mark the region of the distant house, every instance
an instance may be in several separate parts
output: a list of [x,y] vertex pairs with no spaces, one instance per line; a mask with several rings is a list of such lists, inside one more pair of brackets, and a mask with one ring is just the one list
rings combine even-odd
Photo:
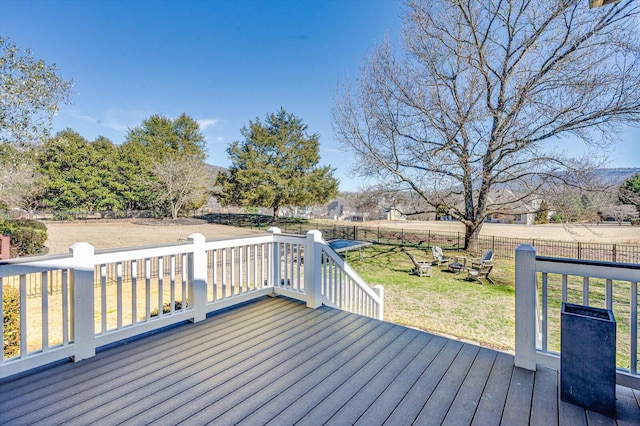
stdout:
[[386,220],[392,221],[401,220],[406,220],[406,219],[400,211],[395,207],[393,207],[386,211]]
[[537,213],[538,213],[542,199],[534,196],[524,198],[514,193],[508,189],[492,189],[489,194],[487,202],[490,212],[484,221],[491,223],[509,223],[531,225],[535,223]]
[[356,212],[350,212],[348,220],[354,222],[363,222],[369,220],[369,213],[367,212],[360,213]]

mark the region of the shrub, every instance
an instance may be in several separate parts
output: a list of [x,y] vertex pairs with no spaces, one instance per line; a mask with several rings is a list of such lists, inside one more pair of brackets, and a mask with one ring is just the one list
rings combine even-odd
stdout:
[[53,215],[53,220],[58,221],[62,221],[73,220],[74,218],[72,214],[68,212],[64,211],[55,211]]
[[47,231],[46,227],[43,223],[33,220],[20,219],[18,220],[0,220],[0,234],[11,236],[11,251],[12,257],[19,256],[33,255],[41,253],[47,238]]
[[[174,310],[177,311],[181,309],[182,309],[182,301],[177,299],[174,303]],[[163,314],[169,313],[170,311],[170,302],[169,304],[168,302],[163,304]],[[158,316],[158,308],[154,308],[150,313],[150,316],[153,317]],[[186,305],[185,308],[188,304],[184,304]]]
[[3,339],[4,354],[5,358],[10,358],[19,355],[20,345],[20,302],[19,291],[13,287],[5,286],[3,288],[2,306],[3,316],[3,328],[4,332]]

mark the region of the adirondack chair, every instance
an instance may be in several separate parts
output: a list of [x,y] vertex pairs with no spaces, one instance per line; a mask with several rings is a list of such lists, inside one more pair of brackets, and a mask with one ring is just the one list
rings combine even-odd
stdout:
[[407,254],[413,262],[414,267],[411,272],[421,277],[426,276],[430,277],[432,272],[431,267],[431,263],[426,261],[418,261],[412,254],[408,253]]
[[449,263],[451,259],[451,258],[444,256],[442,249],[438,246],[433,246],[432,249],[432,253],[434,261],[433,260],[433,265],[445,265]]
[[479,258],[472,259],[472,268],[477,269],[484,265],[492,265],[493,263],[493,251],[489,250],[485,250],[487,251],[484,251],[481,257]]
[[482,285],[482,279],[487,279],[492,285],[494,282],[489,276],[493,266],[492,264],[483,264],[476,268],[468,268],[468,279],[473,280],[480,282]]

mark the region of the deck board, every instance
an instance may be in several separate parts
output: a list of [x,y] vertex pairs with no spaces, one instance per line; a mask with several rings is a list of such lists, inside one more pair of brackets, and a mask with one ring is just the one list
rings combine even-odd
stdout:
[[454,426],[462,424],[471,424],[473,418],[481,400],[482,394],[495,361],[498,353],[485,348],[481,348],[472,365],[460,389],[455,397],[443,422],[444,425],[449,425]]
[[512,373],[514,365],[514,360],[512,356],[502,353],[497,353],[495,361],[490,372],[477,409],[472,421],[472,425],[485,426],[499,425],[501,421],[503,411],[507,396]]
[[412,387],[410,392],[403,398],[394,410],[385,423],[390,425],[409,424],[413,423],[418,416],[460,351],[465,346],[461,342],[448,340],[433,360],[429,364]]
[[445,374],[418,416],[415,422],[426,425],[440,425],[443,421],[456,396],[480,349],[478,346],[468,345],[464,345]]
[[637,424],[638,420],[638,411],[640,407],[638,401],[635,397],[633,392],[631,389],[619,386],[616,386],[616,396],[617,402],[616,406],[617,412],[617,425],[624,426]]
[[[188,424],[299,425],[334,424],[392,425],[417,424],[483,425],[502,424],[617,424],[614,420],[560,401],[557,372],[553,370],[526,371],[515,367],[511,355],[326,307],[311,310],[299,302],[280,297],[267,297],[216,314],[197,324],[186,323],[99,351],[95,357],[76,363],[60,363],[22,377],[0,381],[0,424],[18,425],[33,424]],[[617,387],[618,425],[640,425],[640,391]]]
[[422,334],[417,340],[422,347],[420,350],[401,372],[395,377],[378,397],[358,419],[356,425],[365,425],[374,424],[388,418],[404,395],[408,392],[418,376],[423,373],[428,363],[436,355],[437,347],[429,346],[430,336]]
[[[315,370],[306,377],[302,378],[295,384],[279,394],[274,395],[270,402],[251,412],[240,423],[244,425],[262,425],[268,422],[272,424],[291,424],[298,421],[309,412],[315,401],[326,398],[366,365],[374,360],[383,356],[383,350],[392,342],[403,339],[407,343],[421,333],[415,331],[411,332],[398,326],[393,326],[379,338],[347,360],[338,361],[334,359]],[[398,341],[400,348],[405,345]],[[385,358],[389,361],[393,356]]]
[[531,412],[531,424],[535,425],[548,426],[557,425],[559,421],[558,416],[558,412],[556,402],[558,398],[558,375],[556,370],[545,368],[540,368],[536,373],[533,394],[533,398]]
[[[348,424],[354,424],[360,417],[374,402],[384,391],[387,387],[411,362],[419,354],[426,354],[422,351],[424,345],[428,345],[434,340],[432,339],[427,342],[421,339],[416,339],[404,348],[402,352],[379,370],[366,385],[359,389],[327,422],[327,424],[341,425]],[[427,351],[426,357],[429,357],[430,351]]]
[[[334,315],[328,309],[324,316],[290,327],[296,323],[291,321],[277,329],[285,333],[291,333],[291,337],[284,339],[277,336],[260,344],[249,346],[239,351],[235,349],[222,352],[218,358],[211,359],[203,365],[204,369],[196,371],[189,370],[183,381],[184,385],[174,389],[174,384],[168,388],[169,392],[159,392],[161,409],[157,404],[149,404],[147,410],[132,418],[134,422],[140,420],[146,422],[165,418],[168,425],[173,421],[177,421],[176,417],[188,417],[196,410],[201,409],[211,396],[222,398],[263,372],[268,375],[270,369],[278,367],[281,363],[299,352],[304,345],[322,341],[342,327],[351,328],[354,322],[368,321],[361,318],[346,318],[342,312]],[[339,320],[348,320],[345,324]]]
[[[348,401],[374,377],[381,370],[405,350],[414,350],[406,348],[409,344],[420,345],[420,340],[425,339],[431,340],[431,338],[415,330],[408,329],[404,333],[380,354],[361,368],[358,372],[347,379],[331,392],[320,400],[314,399],[316,392],[310,393],[307,398],[302,398],[300,404],[295,409],[290,411],[289,415],[296,413],[295,417],[289,419],[293,420],[299,418],[299,424],[304,425],[326,422]],[[277,420],[282,420],[275,417],[273,425],[283,424]],[[305,411],[305,407],[311,408]],[[299,417],[300,413],[305,415]]]
[[535,373],[521,368],[515,367],[512,374],[506,401],[503,413],[501,424],[506,426],[522,424],[522,419],[530,419],[531,405]]
[[[369,345],[374,343],[378,332],[385,332],[391,326],[375,321],[370,321],[342,338],[329,345],[321,344],[306,353],[302,353],[289,361],[298,364],[292,369],[287,364],[271,370],[270,374],[261,375],[250,383],[234,391],[234,398],[230,398],[222,404],[217,404],[214,410],[202,410],[203,417],[195,416],[193,424],[201,424],[208,419],[223,424],[235,424],[243,419],[251,413],[255,407],[260,407],[278,396],[285,390],[289,389],[302,380],[309,380],[310,375],[318,369],[323,370],[328,374],[331,369],[346,362]],[[251,404],[241,404],[245,397],[251,399]],[[291,395],[289,400],[294,399],[297,395]],[[256,388],[260,389],[256,393]]]

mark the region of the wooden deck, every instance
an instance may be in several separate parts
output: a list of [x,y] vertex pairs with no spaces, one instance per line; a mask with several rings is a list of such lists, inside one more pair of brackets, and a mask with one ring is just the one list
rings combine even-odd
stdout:
[[[514,367],[511,355],[325,307],[314,310],[289,299],[268,297],[215,315],[200,323],[182,325],[101,351],[96,357],[77,363],[62,363],[24,377],[0,383],[0,424],[159,424],[222,425],[239,423],[249,425],[325,424],[404,425],[413,424],[490,425],[617,424],[614,420],[559,401],[558,376],[554,370],[542,370],[535,373]],[[640,392],[618,387],[618,424],[640,424]]]

